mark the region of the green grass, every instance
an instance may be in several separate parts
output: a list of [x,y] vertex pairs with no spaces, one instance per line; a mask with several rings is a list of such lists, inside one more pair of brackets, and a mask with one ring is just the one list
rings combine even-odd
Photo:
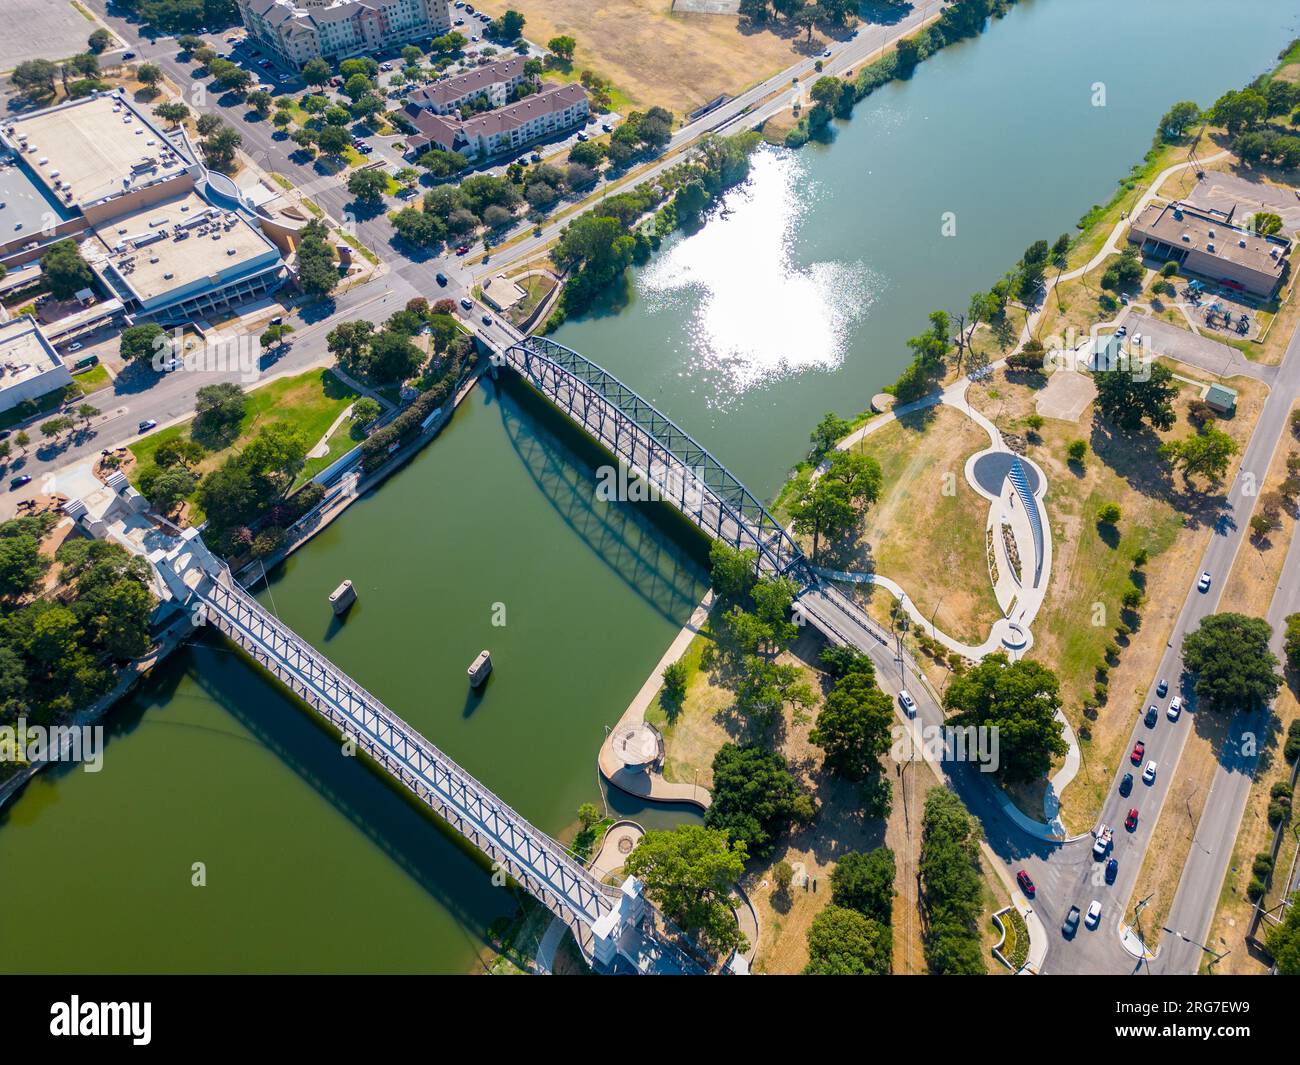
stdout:
[[[246,408],[237,436],[229,446],[209,453],[200,463],[199,472],[206,472],[246,446],[260,429],[274,424],[288,423],[299,429],[307,440],[309,448],[314,447],[342,411],[359,396],[329,370],[313,370],[301,375],[279,379],[248,393]],[[192,418],[137,440],[129,447],[137,461],[136,473],[152,463],[159,445],[189,435]],[[309,460],[304,472],[309,468],[316,472],[353,445],[345,423],[330,441],[330,456]]]
[[85,371],[74,374],[75,383],[79,386],[83,395],[88,395],[111,384],[111,378],[107,370],[101,362]]

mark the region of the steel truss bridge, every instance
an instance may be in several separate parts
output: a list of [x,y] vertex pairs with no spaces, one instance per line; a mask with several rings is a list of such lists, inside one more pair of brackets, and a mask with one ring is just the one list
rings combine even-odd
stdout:
[[756,551],[760,573],[791,577],[800,587],[795,603],[796,614],[810,622],[833,642],[866,650],[890,641],[882,629],[836,589],[820,580],[795,540],[734,475],[693,438],[623,382],[581,354],[544,337],[528,336],[493,356],[493,364],[509,366],[621,462],[651,485],[659,499],[670,503],[707,535],[739,549]]
[[635,881],[627,880],[621,888],[605,884],[559,844],[541,832],[359,684],[261,606],[223,568],[200,581],[193,594],[204,604],[206,620],[253,658],[451,827],[571,928],[583,953],[606,970],[628,966],[641,973],[692,973],[703,969],[659,931],[664,921],[643,898]]

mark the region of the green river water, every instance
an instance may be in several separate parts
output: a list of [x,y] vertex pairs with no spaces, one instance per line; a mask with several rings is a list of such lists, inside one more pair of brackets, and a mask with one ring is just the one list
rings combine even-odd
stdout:
[[[762,498],[773,495],[825,409],[853,415],[905,364],[904,342],[934,306],[957,307],[1008,267],[1032,240],[1066,231],[1144,153],[1157,117],[1177,98],[1207,102],[1265,69],[1298,28],[1297,5],[1265,0],[1025,0],[981,38],[926,61],[911,80],[879,91],[824,145],[761,154],[753,178],[700,233],[673,239],[609,307],[564,327],[555,337],[618,373],[712,450]],[[513,911],[513,901],[444,832],[351,758],[268,678],[211,636],[180,653],[110,716],[103,772],[45,772],[0,814],[0,903],[9,915],[0,938],[0,971],[471,971],[490,922]],[[543,404],[515,384],[475,391],[440,439],[259,586],[260,600],[546,832],[571,830],[577,804],[599,798],[594,752],[706,588],[702,544],[660,507],[597,502],[593,470],[604,461]],[[481,647],[491,647],[497,667],[481,700],[467,697],[464,669]],[[613,809],[656,827],[693,815],[609,795]],[[361,599],[342,626],[332,623],[325,596],[345,576],[355,581]],[[956,212],[957,237],[939,237],[942,213]],[[205,863],[207,886],[191,887],[193,863]],[[1107,107],[1091,106],[1095,82],[1106,84]]]

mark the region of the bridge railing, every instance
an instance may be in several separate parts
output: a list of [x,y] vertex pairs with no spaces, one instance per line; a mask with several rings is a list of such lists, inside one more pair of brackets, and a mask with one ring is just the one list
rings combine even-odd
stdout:
[[[549,858],[570,877],[585,888],[586,903],[570,902],[575,910],[584,911],[595,905],[599,909],[590,918],[609,908],[618,889],[601,882],[549,837],[538,831],[523,817],[354,680],[340,671],[326,658],[244,592],[226,570],[221,581],[215,582],[203,597],[225,615],[233,626],[245,631],[249,638],[266,645],[238,615],[241,611],[272,631],[338,689],[362,704],[405,743],[417,749],[466,795],[472,796]],[[361,721],[357,721],[337,700],[332,700],[358,729],[368,733],[414,773],[428,780],[427,774]],[[430,780],[431,787],[444,792],[437,780]],[[319,698],[328,699],[328,694],[317,687]],[[538,873],[552,880],[548,870],[538,869]],[[485,831],[492,832],[487,822],[481,822]],[[472,818],[473,812],[466,807],[464,812]]]
[[[761,569],[793,576],[803,585],[811,578],[805,557],[795,540],[733,474],[679,426],[615,376],[582,355],[545,337],[529,337],[505,350],[505,361],[576,420],[574,390],[582,390],[585,426],[587,396],[601,404],[644,436],[648,454],[657,449],[688,479],[697,483],[708,495],[717,509],[718,520],[706,531],[739,547],[752,546],[758,554]],[[625,448],[615,432],[616,440],[600,440],[631,465],[640,465],[638,457]],[[569,380],[569,396],[564,395],[558,381],[548,381],[546,369]],[[704,517],[682,505],[683,514],[705,529]]]

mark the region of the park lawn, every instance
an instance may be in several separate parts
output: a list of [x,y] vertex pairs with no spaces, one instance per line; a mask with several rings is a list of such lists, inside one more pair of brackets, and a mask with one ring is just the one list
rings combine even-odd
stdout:
[[984,538],[990,504],[965,481],[964,468],[968,456],[989,446],[988,434],[960,411],[942,405],[929,411],[885,423],[862,439],[861,449],[880,463],[883,475],[882,497],[866,511],[860,538],[847,558],[825,552],[833,568],[860,571],[871,569],[899,583],[914,605],[943,631],[963,642],[979,645],[1001,614],[990,582]]
[[[1075,832],[1092,822],[1109,787],[1141,697],[1149,685],[1208,538],[1215,509],[1225,489],[1203,494],[1187,491],[1180,476],[1170,476],[1153,452],[1160,442],[1192,432],[1184,417],[1185,403],[1196,391],[1186,384],[1176,405],[1180,420],[1169,433],[1110,438],[1093,425],[1091,406],[1076,424],[1048,418],[1028,455],[1042,467],[1048,479],[1046,503],[1053,536],[1053,572],[1044,605],[1033,626],[1034,646],[1029,656],[1052,666],[1060,679],[1063,710],[1075,731],[1083,753],[1081,770],[1062,797],[1064,822]],[[971,387],[968,398],[1005,432],[1025,433],[1024,418],[1034,410],[1034,389],[1000,371]],[[1140,621],[1110,672],[1108,700],[1093,712],[1085,713],[1082,701],[1092,693],[1096,671],[1122,617],[1121,597],[1130,580],[1146,586]],[[1259,382],[1233,379],[1241,395],[1237,415],[1218,424],[1244,448],[1267,392]],[[1115,501],[1123,512],[1115,535],[1103,535],[1094,519],[1099,507]],[[1081,469],[1066,462],[1065,446],[1076,437],[1088,441],[1090,450]],[[1143,574],[1131,565],[1136,549],[1145,548],[1150,558]],[[1198,372],[1175,363],[1175,373],[1192,378]],[[1236,456],[1223,484],[1230,485],[1241,455]],[[1037,802],[1029,812],[1039,815]]]
[[[276,379],[261,387],[248,392],[246,409],[236,437],[228,447],[209,452],[198,465],[197,472],[202,474],[218,466],[229,456],[243,449],[262,427],[288,422],[301,431],[307,440],[309,449],[318,442],[341,412],[357,398],[358,394],[327,369],[317,369],[295,376]],[[156,451],[161,444],[189,434],[192,418],[142,438],[129,446],[137,462],[135,473],[153,462]],[[348,437],[346,424],[334,436]],[[327,460],[319,460],[321,469],[331,460]]]
[[575,37],[578,45],[573,62],[575,70],[590,69],[615,83],[638,110],[660,105],[680,116],[723,93],[734,94],[773,75],[802,56],[819,52],[826,43],[815,30],[811,46],[805,43],[805,33],[791,34],[782,20],[760,31],[741,33],[736,15],[673,15],[670,0],[609,0],[595,5],[588,0],[489,0],[478,7],[497,18],[508,6],[526,15],[525,37],[544,46],[551,37],[564,33]]
[[90,368],[74,375],[74,381],[80,389],[82,395],[89,395],[111,384],[111,377],[107,369],[101,362]]

